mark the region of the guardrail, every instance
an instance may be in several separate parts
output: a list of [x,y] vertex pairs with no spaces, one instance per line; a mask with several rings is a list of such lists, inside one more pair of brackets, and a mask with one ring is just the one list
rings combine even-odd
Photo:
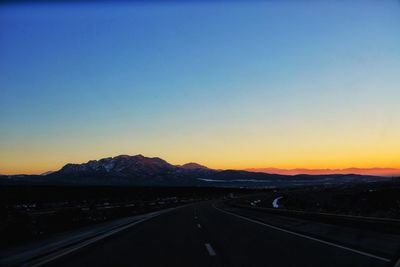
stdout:
[[376,231],[400,234],[400,220],[397,219],[385,218],[367,217],[327,213],[322,213],[303,211],[285,209],[277,208],[271,208],[252,206],[237,202],[237,200],[229,200],[225,202],[228,205],[235,207],[260,211],[283,216],[294,217],[313,221],[317,221],[326,223],[343,225],[352,227],[361,228],[365,228]]

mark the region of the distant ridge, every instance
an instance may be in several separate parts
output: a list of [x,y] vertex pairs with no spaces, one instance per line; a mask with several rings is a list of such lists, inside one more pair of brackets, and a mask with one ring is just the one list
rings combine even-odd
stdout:
[[183,165],[178,165],[178,167],[186,169],[209,169],[209,168],[203,165],[197,164],[199,163],[189,162],[191,163],[187,163]]
[[342,174],[355,174],[362,175],[383,176],[400,176],[400,169],[392,168],[356,168],[334,169],[303,169],[299,168],[293,169],[266,168],[248,168],[247,171],[256,172],[268,173],[272,174],[293,175],[305,174],[312,175],[319,175]]

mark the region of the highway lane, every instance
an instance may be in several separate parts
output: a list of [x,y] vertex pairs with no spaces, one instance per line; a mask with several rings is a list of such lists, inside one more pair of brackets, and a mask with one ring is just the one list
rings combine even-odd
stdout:
[[[265,219],[256,214],[225,207],[220,203],[212,203],[208,202],[188,206],[168,212],[136,225],[121,232],[48,263],[44,266],[305,266],[309,267],[314,266],[390,266],[388,259],[398,248],[384,249],[387,253],[357,247],[354,251],[351,246],[334,241],[325,242],[321,239],[299,235],[294,232],[278,230],[254,219],[259,216],[261,221]],[[374,246],[373,242],[367,242],[367,246]],[[275,216],[262,214],[265,218]]]

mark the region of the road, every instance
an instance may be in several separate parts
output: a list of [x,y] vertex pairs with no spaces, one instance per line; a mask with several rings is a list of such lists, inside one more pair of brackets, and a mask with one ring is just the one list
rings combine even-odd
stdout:
[[280,197],[278,197],[273,200],[272,205],[273,208],[279,208],[279,206],[278,201],[283,198],[282,196]]
[[400,237],[391,235],[368,232],[361,232],[355,229],[345,229],[334,226],[302,221],[301,220],[224,206],[223,202],[204,202],[176,209],[137,224],[115,234],[45,264],[44,266],[200,266],[319,266],[332,266],[392,266],[391,260],[399,249]]

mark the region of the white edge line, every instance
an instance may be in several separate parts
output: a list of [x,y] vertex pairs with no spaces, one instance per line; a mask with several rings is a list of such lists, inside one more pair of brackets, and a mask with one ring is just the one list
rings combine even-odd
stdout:
[[129,224],[117,229],[111,231],[83,242],[71,248],[67,248],[63,250],[54,253],[44,258],[44,259],[37,263],[33,264],[27,263],[23,264],[23,266],[28,266],[37,267],[52,261],[56,259],[71,253],[89,245],[119,232],[146,220],[153,218],[155,216],[151,216]]
[[216,254],[216,253],[211,245],[212,244],[206,243],[205,246],[210,256],[215,256]]
[[[158,213],[149,215],[148,217],[139,220],[128,224],[119,228],[110,231],[104,234],[94,237],[75,246],[64,249],[60,251],[57,251],[51,254],[46,256],[37,262],[38,263],[27,262],[21,265],[24,266],[37,267],[69,254],[73,252],[89,245],[119,232],[131,227],[137,224],[153,218],[164,213],[180,208],[185,207],[183,206],[174,208],[168,209]],[[32,261],[35,262],[35,260]]]
[[288,230],[275,226],[246,217],[230,212],[221,209],[216,207],[215,205],[212,205],[214,208],[220,211],[240,218],[254,223],[269,227],[273,229],[285,232],[294,235],[301,237],[318,242],[328,245],[343,249],[355,253],[365,256],[377,259],[383,261],[387,262],[391,262],[393,260],[386,258],[382,257],[372,254],[358,250],[340,245],[327,241],[316,238],[302,234],[298,233]]
[[400,258],[395,264],[393,267],[400,267]]

